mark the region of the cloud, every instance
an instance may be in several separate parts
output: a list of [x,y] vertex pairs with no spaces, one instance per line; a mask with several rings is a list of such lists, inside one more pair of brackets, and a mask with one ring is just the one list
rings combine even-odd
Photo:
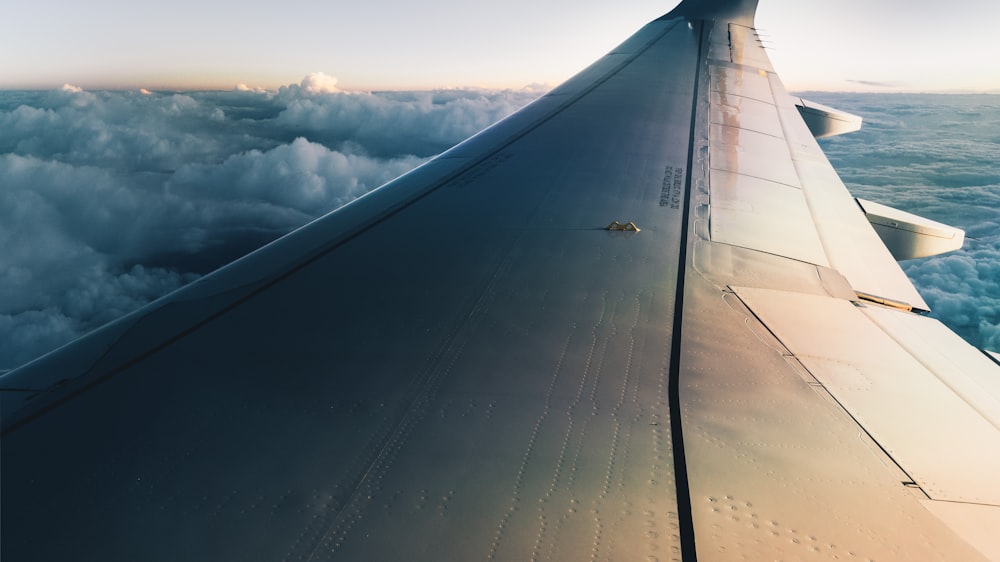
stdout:
[[332,95],[303,95],[301,87],[283,87],[275,98],[286,106],[276,119],[276,124],[295,134],[333,146],[341,146],[348,142],[374,155],[387,156],[406,154],[429,156],[438,153],[474,134],[538,97],[535,90],[516,91],[444,90],[417,92],[340,93]]
[[13,314],[0,314],[0,356],[4,360],[0,365],[0,374],[12,368],[24,363],[81,335],[81,331],[75,321],[54,309],[42,309]]
[[71,85],[45,92],[0,92],[0,301],[0,369],[11,368],[138,307],[343,204],[401,174],[529,101],[538,93],[474,91],[348,93],[337,91],[335,78],[316,73],[275,93],[243,86],[228,92],[165,93],[142,91],[87,91]]
[[281,145],[267,152],[255,150],[231,156],[219,165],[191,165],[181,167],[166,184],[170,192],[187,197],[209,198],[222,201],[240,200],[257,202],[301,211],[305,216],[315,216],[327,210],[336,208],[413,168],[425,159],[412,156],[399,157],[381,160],[362,155],[341,153],[299,137],[289,144]]
[[194,274],[126,264],[144,257],[150,248],[164,245],[169,239],[156,235],[163,232],[169,208],[145,192],[132,190],[106,170],[7,154],[0,156],[0,248],[0,362],[0,368],[11,367],[125,313],[196,278]]
[[887,82],[873,81],[869,80],[853,79],[848,79],[847,82],[852,83],[868,86],[880,87],[887,88],[893,88],[902,87],[903,85],[899,83]]
[[[70,301],[53,302],[54,297],[87,293],[78,283],[110,283],[102,276],[117,275],[130,264],[163,265],[200,274],[300,225],[363,194],[419,164],[423,160],[414,156],[380,160],[361,155],[339,153],[301,138],[267,151],[252,150],[233,155],[218,164],[186,164],[150,187],[130,176],[122,177],[110,170],[10,154],[0,155],[0,240],[5,250],[0,257],[0,313],[55,307],[63,311],[74,307]],[[203,264],[204,255],[216,255],[219,261]]]
[[198,276],[155,268],[146,268],[137,264],[127,271],[108,270],[106,264],[95,263],[73,271],[73,276],[61,280],[58,284],[61,292],[51,294],[46,306],[0,314],[0,359],[0,370],[17,366],[135,309],[150,301],[194,280]]
[[91,92],[65,89],[46,92],[8,112],[0,113],[0,153],[10,153],[81,165],[88,165],[127,172],[169,172],[184,163],[194,161],[211,161],[232,150],[253,148],[263,139],[255,139],[235,123],[228,123],[222,110],[186,94],[146,95],[136,92]]
[[308,75],[301,81],[300,86],[303,91],[309,94],[336,93],[340,91],[336,86],[338,80],[335,78],[320,72],[318,73],[312,73]]
[[948,324],[968,341],[993,350],[1000,350],[1000,262],[996,251],[991,249],[985,252],[967,251],[928,259],[906,266],[906,272],[920,289],[937,317],[947,320]]
[[244,83],[239,83],[234,87],[234,91],[241,92],[251,92],[261,94],[266,94],[267,92],[266,90],[258,87],[251,87]]

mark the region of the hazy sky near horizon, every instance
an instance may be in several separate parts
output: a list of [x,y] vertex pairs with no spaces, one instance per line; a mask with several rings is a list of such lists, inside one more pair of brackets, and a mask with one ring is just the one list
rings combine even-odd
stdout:
[[[557,85],[622,41],[639,27],[673,8],[674,0],[632,0],[624,5],[608,0],[583,0],[570,4],[511,0],[501,5],[435,0],[413,3],[378,0],[364,2],[287,0],[280,3],[251,0],[237,4],[215,0],[176,0],[170,3],[129,0],[39,0],[8,5],[0,29],[0,89],[50,89],[66,83],[89,89],[231,89],[239,83],[273,90],[317,71],[337,78],[342,89],[404,89],[473,86],[516,89],[529,84]],[[948,3],[914,0],[906,3],[841,0],[835,3],[794,0],[761,0],[756,23],[768,39],[774,63],[790,90],[891,91],[1000,91],[1000,65],[995,64],[994,22],[1000,21],[1000,3],[995,0],[953,0]]]

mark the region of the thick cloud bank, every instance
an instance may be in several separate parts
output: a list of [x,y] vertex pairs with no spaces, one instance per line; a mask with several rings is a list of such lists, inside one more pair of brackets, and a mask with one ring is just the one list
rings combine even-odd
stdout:
[[538,92],[455,90],[427,92],[349,93],[338,91],[334,78],[317,73],[273,93],[240,86],[230,92],[167,93],[87,91],[68,85],[57,91],[0,92],[0,369],[12,368],[170,291],[252,249],[383,184],[532,100]]
[[[273,93],[240,86],[229,92],[150,93],[146,92],[91,92],[68,86],[56,91],[0,93],[0,369],[11,368],[174,289],[317,216],[343,204],[411,168],[532,100],[539,92],[460,90],[421,92],[348,93],[339,91],[334,78],[317,73]],[[988,96],[941,96],[818,94],[806,97],[863,115],[867,123],[861,132],[824,141],[824,147],[854,194],[965,228],[972,239],[961,252],[905,263],[905,268],[940,317],[974,344],[1000,350],[1000,132],[1000,99]]]
[[903,267],[937,316],[974,345],[1000,351],[1000,95],[914,95],[810,94],[803,96],[865,117],[862,131],[823,141],[823,148],[854,195],[886,204],[964,229],[968,238],[962,250],[944,255],[903,262]]

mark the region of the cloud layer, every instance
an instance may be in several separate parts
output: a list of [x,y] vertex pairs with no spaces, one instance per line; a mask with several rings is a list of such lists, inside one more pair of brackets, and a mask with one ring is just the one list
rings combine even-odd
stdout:
[[166,93],[107,91],[90,92],[68,85],[55,92],[0,92],[0,292],[0,369],[12,368],[172,290],[274,238],[357,197],[399,175],[532,100],[537,92],[451,90],[435,92],[347,93],[338,90],[334,78],[315,73],[274,93],[239,86],[231,92]]
[[[229,92],[89,92],[70,86],[46,92],[0,92],[0,313],[0,369],[11,368],[170,291],[268,241],[384,183],[531,101],[540,92],[464,90],[352,93],[339,91],[334,78],[316,73],[273,93],[241,86]],[[825,150],[854,194],[964,228],[972,239],[962,251],[903,265],[937,315],[974,344],[1000,350],[1000,115],[994,96],[811,94],[805,97],[865,116],[863,131],[823,141]]]

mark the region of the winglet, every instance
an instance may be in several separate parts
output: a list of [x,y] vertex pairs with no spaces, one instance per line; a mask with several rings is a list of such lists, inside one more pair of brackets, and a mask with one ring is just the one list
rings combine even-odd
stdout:
[[758,0],[684,0],[664,18],[681,16],[693,19],[718,20],[728,21],[753,28]]

